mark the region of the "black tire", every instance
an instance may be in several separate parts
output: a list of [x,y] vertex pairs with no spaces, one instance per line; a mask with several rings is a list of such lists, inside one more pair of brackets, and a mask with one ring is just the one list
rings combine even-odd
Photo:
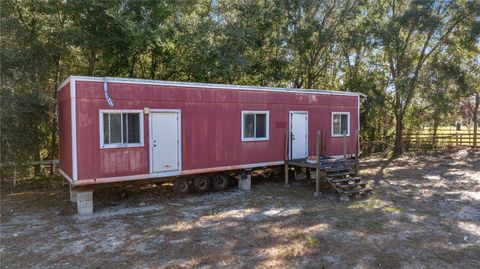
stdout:
[[220,175],[216,175],[212,180],[211,184],[214,191],[218,191],[226,189],[229,183],[229,178],[227,175],[219,174]]
[[196,192],[202,193],[207,192],[209,188],[210,182],[209,178],[205,176],[197,176],[199,177],[195,177],[193,181],[193,186]]
[[178,178],[174,181],[173,186],[173,188],[176,193],[183,194],[188,193],[190,190],[190,185],[186,178]]

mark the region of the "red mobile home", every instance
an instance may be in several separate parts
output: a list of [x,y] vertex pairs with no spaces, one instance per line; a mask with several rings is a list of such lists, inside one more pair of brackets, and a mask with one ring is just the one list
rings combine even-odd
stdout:
[[358,93],[331,91],[177,82],[135,79],[70,76],[58,89],[60,148],[60,172],[74,187],[101,183],[167,177],[280,165],[284,163],[285,136],[287,128],[291,131],[290,158],[301,158],[315,154],[316,130],[326,130],[327,156],[338,156],[343,154],[343,133],[346,133],[349,154],[355,153],[357,143],[355,133],[359,128],[359,107],[360,97]]

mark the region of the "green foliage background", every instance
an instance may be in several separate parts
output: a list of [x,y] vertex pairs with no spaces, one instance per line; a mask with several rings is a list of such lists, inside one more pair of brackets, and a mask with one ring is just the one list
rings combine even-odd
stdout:
[[367,95],[361,110],[361,140],[366,141],[386,139],[396,135],[399,144],[397,150],[401,151],[401,135],[428,126],[451,125],[459,116],[459,108],[470,102],[472,94],[479,90],[479,68],[480,2],[476,0],[443,1],[377,0],[270,1],[262,0],[241,0],[221,1],[217,0],[153,1],[141,0],[75,1],[49,0],[12,0],[1,2],[1,130],[1,163],[12,161],[18,163],[35,160],[58,158],[58,139],[56,105],[56,87],[70,75],[111,76],[186,81],[357,91]]

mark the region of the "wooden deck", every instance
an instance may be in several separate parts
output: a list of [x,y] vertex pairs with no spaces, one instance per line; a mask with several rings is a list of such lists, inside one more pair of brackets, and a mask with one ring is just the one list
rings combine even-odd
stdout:
[[335,159],[323,157],[320,157],[320,161],[321,162],[317,163],[308,162],[306,158],[296,159],[290,160],[286,160],[286,164],[290,166],[294,166],[298,167],[309,168],[317,169],[319,167],[320,170],[327,170],[330,168],[341,164],[354,165],[358,162],[357,161],[353,159]]
[[287,186],[289,185],[288,170],[291,167],[295,167],[306,168],[312,170],[316,170],[316,190],[314,194],[317,197],[320,193],[320,181],[335,178],[342,176],[348,176],[356,174],[357,169],[358,161],[354,159],[335,159],[323,157],[319,157],[320,160],[314,163],[312,162],[308,162],[307,158],[288,160],[285,161],[285,183]]
[[[290,167],[306,168],[308,172],[312,169],[316,170],[316,189],[314,195],[316,196],[320,195],[320,181],[325,180],[340,194],[343,199],[347,199],[352,196],[356,195],[359,196],[366,193],[370,193],[372,189],[366,187],[366,182],[357,177],[358,171],[358,155],[359,151],[358,146],[358,141],[356,146],[355,156],[347,155],[348,150],[345,135],[343,138],[344,151],[343,158],[334,159],[336,158],[327,157],[323,155],[326,151],[326,145],[325,140],[326,134],[325,130],[321,131],[317,131],[316,148],[316,162],[309,162],[307,158],[293,159],[289,159],[289,145],[290,133],[287,132],[285,143],[285,185],[289,186],[289,171]],[[358,131],[356,131],[356,135],[358,138]]]

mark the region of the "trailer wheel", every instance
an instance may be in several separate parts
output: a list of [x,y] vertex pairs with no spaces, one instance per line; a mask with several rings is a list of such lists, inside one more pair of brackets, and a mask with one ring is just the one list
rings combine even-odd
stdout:
[[209,190],[210,181],[208,177],[204,176],[201,176],[194,178],[193,183],[194,190],[200,193],[203,193]]
[[214,177],[212,181],[212,188],[216,191],[224,190],[228,185],[229,183],[229,178],[227,175],[219,174]]
[[190,189],[189,182],[184,178],[178,178],[174,181],[173,186],[173,188],[176,193],[183,194],[188,193]]

